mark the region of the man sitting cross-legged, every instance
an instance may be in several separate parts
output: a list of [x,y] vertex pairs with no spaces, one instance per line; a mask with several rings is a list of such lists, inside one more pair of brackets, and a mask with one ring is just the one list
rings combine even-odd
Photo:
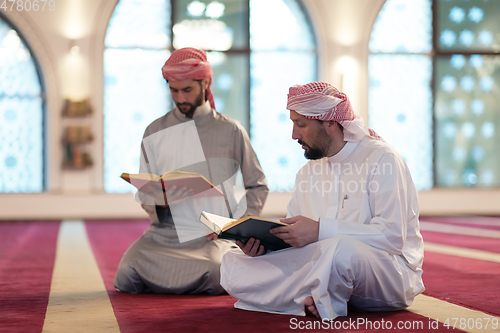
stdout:
[[235,307],[242,309],[299,315],[304,315],[306,309],[321,319],[333,319],[347,314],[348,307],[358,311],[382,311],[404,309],[411,304],[415,296],[425,290],[422,281],[423,241],[419,231],[419,213],[417,193],[405,162],[396,150],[363,124],[362,119],[354,114],[347,96],[323,81],[290,88],[287,105],[293,125],[292,138],[302,145],[309,162],[298,172],[286,219],[281,220],[289,225],[273,229],[272,233],[293,247],[263,255],[265,250],[258,240],[251,239],[245,244],[238,242],[239,248],[224,254],[221,269],[221,284],[230,295],[238,299]]

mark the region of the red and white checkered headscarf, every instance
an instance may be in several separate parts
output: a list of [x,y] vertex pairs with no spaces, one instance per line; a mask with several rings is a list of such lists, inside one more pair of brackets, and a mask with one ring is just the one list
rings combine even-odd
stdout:
[[215,109],[214,97],[211,89],[211,85],[213,76],[210,63],[207,60],[207,56],[205,51],[189,47],[176,50],[173,52],[162,68],[163,77],[167,80],[181,81],[188,79],[201,80],[206,77],[210,77],[209,87],[206,91],[206,96],[212,108]]
[[324,82],[313,82],[305,85],[296,85],[289,88],[287,107],[288,110],[292,110],[304,116],[309,119],[316,119],[324,121],[335,121],[342,125],[344,129],[344,140],[349,141],[360,141],[364,136],[368,136],[374,139],[383,140],[375,131],[365,126],[361,117],[357,116],[354,112],[347,96],[328,83]]

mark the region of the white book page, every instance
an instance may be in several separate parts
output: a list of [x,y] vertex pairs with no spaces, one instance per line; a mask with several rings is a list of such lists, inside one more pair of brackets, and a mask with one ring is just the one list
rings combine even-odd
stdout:
[[234,219],[229,218],[218,215],[213,214],[203,211],[202,214],[201,218],[205,217],[206,219],[214,224],[220,229],[222,229],[223,228],[225,224],[235,221]]

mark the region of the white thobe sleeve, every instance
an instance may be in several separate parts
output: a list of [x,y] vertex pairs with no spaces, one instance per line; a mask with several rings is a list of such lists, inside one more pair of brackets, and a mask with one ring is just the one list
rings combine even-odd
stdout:
[[[320,218],[320,227],[319,240],[343,235],[357,239],[373,247],[384,250],[391,254],[397,255],[401,254],[406,236],[408,217],[411,206],[408,199],[408,187],[413,185],[406,166],[401,158],[391,153],[385,153],[369,174],[371,178],[366,184],[372,183],[372,191],[367,191],[369,198],[370,211],[372,218],[367,224],[329,218]],[[387,172],[387,165],[391,165],[390,172]],[[378,187],[377,191],[373,190],[376,183]]]

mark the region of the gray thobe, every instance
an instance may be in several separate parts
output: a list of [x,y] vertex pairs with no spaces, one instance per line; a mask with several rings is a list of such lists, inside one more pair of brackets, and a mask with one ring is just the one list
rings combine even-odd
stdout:
[[[160,175],[167,171],[174,170],[194,171],[203,175],[224,192],[225,197],[199,197],[189,198],[177,204],[171,204],[166,208],[162,208],[142,197],[140,191],[136,197],[150,217],[151,225],[144,235],[133,243],[125,253],[119,265],[114,281],[115,288],[120,291],[133,293],[152,292],[156,293],[189,294],[207,293],[213,295],[225,293],[220,284],[220,266],[222,257],[227,251],[237,246],[231,241],[223,240],[207,241],[204,235],[209,231],[198,221],[201,209],[221,215],[237,218],[243,215],[259,215],[267,197],[268,189],[264,175],[246,132],[240,124],[231,119],[212,110],[208,102],[197,108],[192,119],[185,116],[176,108],[147,126],[143,139],[140,172]],[[234,196],[235,172],[240,169],[246,194],[246,200],[241,200],[239,205]]]

